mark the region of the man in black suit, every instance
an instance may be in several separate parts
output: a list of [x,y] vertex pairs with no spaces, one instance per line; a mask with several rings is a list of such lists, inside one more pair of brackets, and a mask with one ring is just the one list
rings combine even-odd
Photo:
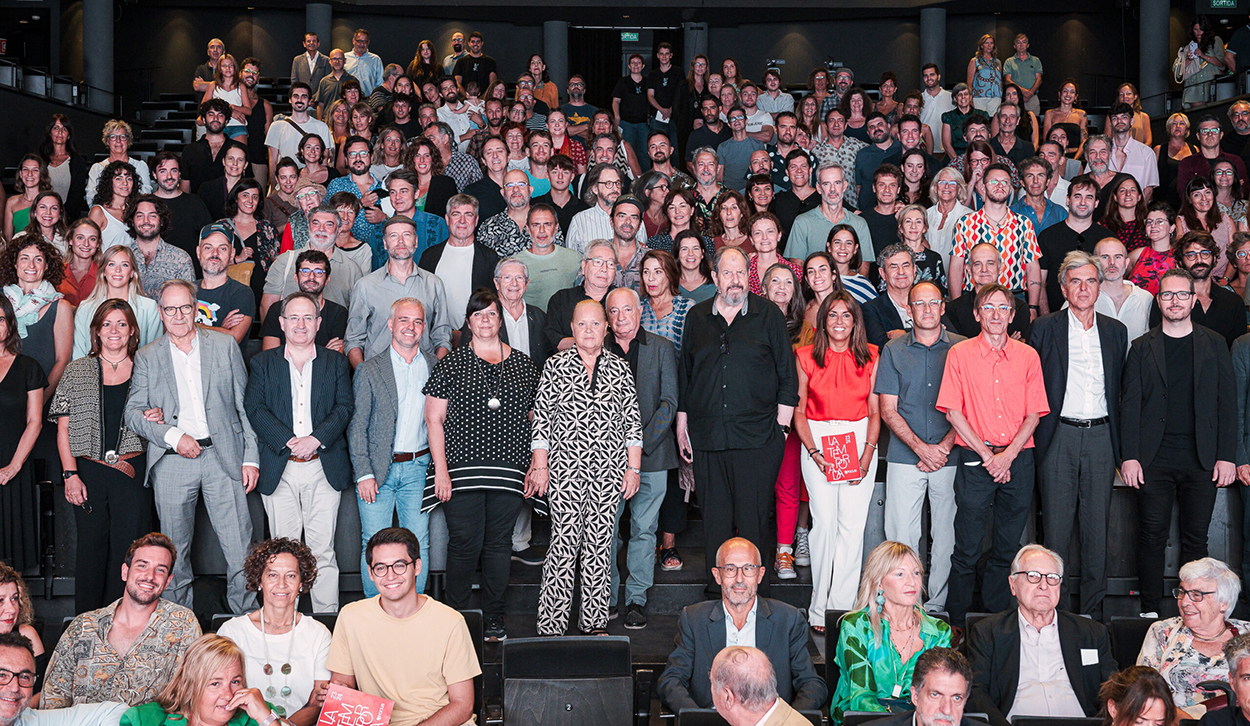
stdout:
[[[968,338],[973,338],[980,334],[981,327],[974,314],[975,291],[969,291],[946,304],[946,314],[943,319],[943,323],[949,331]],[[968,268],[977,292],[986,285],[997,282],[1002,262],[1001,256],[997,248],[988,243],[981,243],[974,246],[969,253]],[[1019,298],[1013,298],[1014,316],[1008,330],[1011,338],[1023,341],[1027,337],[1031,318],[1027,303]]]
[[967,645],[973,672],[972,690],[967,709],[987,714],[993,726],[1006,726],[1014,716],[1093,717],[1102,708],[1097,696],[1101,685],[1118,669],[1111,652],[1109,633],[1101,623],[1057,610],[1064,563],[1054,552],[1033,543],[1022,548],[1013,561],[1009,580],[1011,591],[1018,601],[1018,607],[983,619],[969,630]]
[[[757,588],[764,575],[759,549],[744,538],[731,538],[718,549],[713,574],[722,591],[722,598],[685,607],[679,617],[676,645],[656,686],[662,702],[675,713],[688,708],[711,708],[712,698],[709,674],[713,660],[719,651],[728,645],[743,645],[757,648],[767,654],[776,674],[778,695],[796,710],[820,710],[826,703],[828,691],[823,679],[815,671],[808,648],[808,626],[802,614],[794,607],[776,600],[757,596]],[[748,618],[753,612],[755,622],[748,624]]]
[[[1067,559],[1073,524],[1079,520],[1081,577],[1081,612],[1102,621],[1102,603],[1106,590],[1106,541],[1111,493],[1119,451],[1119,399],[1124,353],[1127,349],[1127,329],[1119,320],[1094,312],[1103,276],[1100,260],[1083,251],[1071,251],[1057,269],[1060,287],[1069,308],[1042,316],[1033,323],[1029,342],[1039,353],[1050,412],[1041,418],[1034,434],[1043,509],[1044,541],[1063,559]],[[1064,582],[1061,601],[1066,604],[1069,587]]]
[[313,344],[322,318],[315,298],[301,291],[285,298],[279,322],[285,336],[286,344],[254,355],[243,405],[259,442],[260,472],[259,485],[272,536],[299,540],[302,535],[315,556],[319,575],[310,592],[314,612],[338,611],[338,571],[334,547],[341,491],[354,484],[345,433],[355,407],[349,365],[344,354]]
[[915,711],[902,713],[868,722],[867,726],[976,726],[979,722],[965,718],[964,713],[972,682],[972,669],[967,659],[958,651],[950,648],[936,647],[925,651],[918,658],[913,670],[910,692]]
[[1162,275],[1155,304],[1162,312],[1162,322],[1132,343],[1124,369],[1121,414],[1122,477],[1125,483],[1138,489],[1139,531],[1137,561],[1143,615],[1157,617],[1163,589],[1164,559],[1174,501],[1180,499],[1180,562],[1189,562],[1207,556],[1207,534],[1216,499],[1216,487],[1227,487],[1234,481],[1237,444],[1237,410],[1235,377],[1225,341],[1217,332],[1195,323],[1191,315],[1198,300],[1194,278],[1185,269],[1173,268]]
[[862,308],[868,342],[881,348],[892,339],[903,336],[913,326],[908,300],[910,290],[915,280],[914,252],[904,244],[893,244],[882,250],[877,261],[881,276],[886,284],[886,294],[878,296],[864,304]]
[[448,241],[428,247],[421,256],[417,266],[444,280],[453,331],[453,345],[457,343],[456,337],[465,323],[465,312],[469,297],[475,289],[482,287],[495,291],[494,272],[499,259],[493,249],[475,240],[479,209],[479,200],[466,194],[456,194],[448,200],[445,218],[449,231]]

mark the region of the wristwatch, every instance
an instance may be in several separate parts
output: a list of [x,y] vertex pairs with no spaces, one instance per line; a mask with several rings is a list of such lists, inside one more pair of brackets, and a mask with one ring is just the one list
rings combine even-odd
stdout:
[[78,475],[78,470],[63,470],[63,480],[66,481],[71,478]]
[[640,468],[631,466],[627,466],[627,470],[636,474],[640,474]]

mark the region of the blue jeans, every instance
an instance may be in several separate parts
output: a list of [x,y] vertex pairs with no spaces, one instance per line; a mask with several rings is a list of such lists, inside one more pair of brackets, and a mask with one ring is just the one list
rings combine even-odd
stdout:
[[631,527],[627,551],[628,576],[625,587],[625,604],[645,605],[647,601],[647,592],[653,584],[656,555],[656,532],[658,524],[660,507],[667,491],[668,470],[640,473],[640,488],[632,499],[623,502],[617,510],[611,562],[611,589],[610,604],[617,604],[620,579],[617,554],[621,546],[620,525],[622,512],[627,505],[630,510]]
[[632,146],[641,168],[644,172],[650,168],[650,161],[647,151],[647,138],[649,131],[648,122],[634,123],[623,121],[619,122],[622,138]]
[[392,526],[394,512],[398,512],[400,526],[408,529],[414,533],[419,541],[422,566],[415,583],[417,593],[424,593],[429,567],[429,514],[420,512],[426,480],[426,474],[431,455],[427,454],[408,462],[392,464],[385,482],[379,488],[374,503],[359,502],[362,536],[361,573],[365,597],[373,597],[379,593],[370,576],[366,557],[368,540],[378,531]]

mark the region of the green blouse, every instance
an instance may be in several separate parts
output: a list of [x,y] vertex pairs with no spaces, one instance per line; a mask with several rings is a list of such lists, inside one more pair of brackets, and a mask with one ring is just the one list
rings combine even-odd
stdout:
[[950,625],[919,610],[921,646],[904,664],[890,639],[890,627],[887,620],[881,619],[881,644],[876,644],[867,610],[857,610],[846,615],[842,620],[835,659],[841,673],[834,696],[830,716],[839,724],[845,711],[873,711],[884,712],[889,710],[880,699],[908,700],[912,675],[917,659],[922,652],[934,647],[949,647],[951,640]]
[[[167,713],[158,702],[152,701],[131,708],[122,715],[119,726],[186,726],[188,720],[180,714],[174,713]],[[258,726],[257,722],[248,715],[244,709],[239,708],[231,719],[227,722],[227,726]]]

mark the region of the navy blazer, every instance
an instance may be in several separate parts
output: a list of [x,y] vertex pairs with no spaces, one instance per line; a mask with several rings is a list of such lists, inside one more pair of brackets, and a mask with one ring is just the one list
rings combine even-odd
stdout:
[[[1034,441],[1038,462],[1044,457],[1057,428],[1066,393],[1069,359],[1069,311],[1065,309],[1037,318],[1031,326],[1029,342],[1040,356],[1045,388],[1051,411],[1040,419],[1034,434]],[[1120,390],[1124,359],[1127,348],[1127,329],[1122,323],[1106,315],[1095,313],[1101,352],[1104,384],[1113,452],[1116,461],[1120,462]]]
[[906,330],[902,319],[887,293],[879,296],[863,304],[861,308],[863,314],[868,342],[881,348],[889,341],[888,332],[892,330]]
[[[286,345],[260,352],[251,359],[251,371],[243,404],[259,442],[260,472],[258,488],[263,495],[271,495],[279,483],[291,452],[285,445],[294,435],[289,361],[285,358]],[[355,403],[348,360],[343,354],[317,345],[312,371],[311,401],[313,429],[311,434],[322,443],[318,453],[326,478],[336,491],[341,491],[354,484],[345,433],[354,410]]]

